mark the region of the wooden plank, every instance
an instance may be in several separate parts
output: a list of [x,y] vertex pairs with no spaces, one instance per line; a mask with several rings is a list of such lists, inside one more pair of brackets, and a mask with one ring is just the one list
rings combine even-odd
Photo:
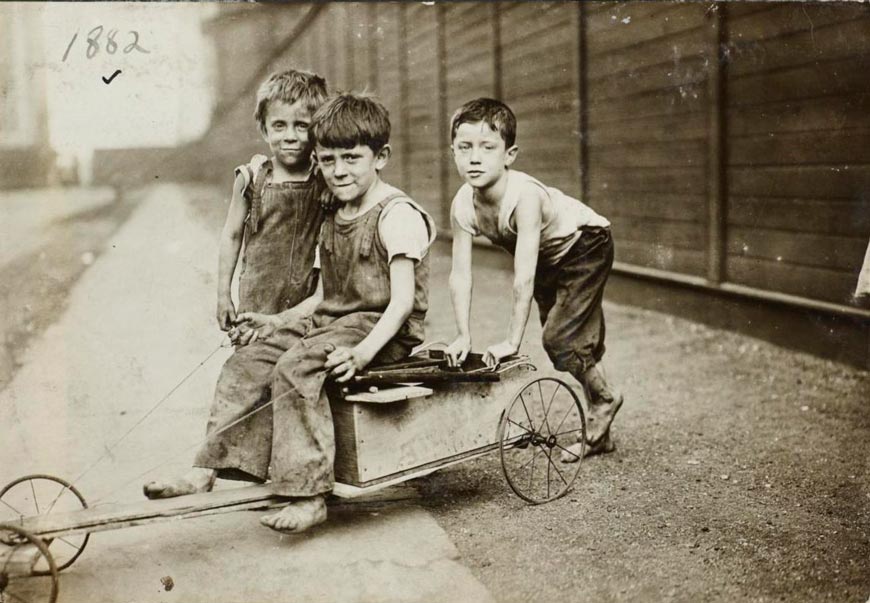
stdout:
[[589,60],[588,77],[593,80],[609,75],[616,77],[622,77],[624,73],[657,64],[669,59],[673,61],[675,65],[679,65],[682,60],[695,56],[705,56],[710,54],[712,50],[706,41],[702,27],[705,23],[703,16],[703,10],[698,11],[698,27],[670,36],[657,39],[646,44],[628,48],[622,51],[598,56]]
[[598,195],[612,195],[626,192],[641,193],[647,192],[658,193],[705,194],[707,189],[705,177],[706,169],[698,167],[670,167],[646,169],[641,168],[632,170],[601,166],[596,163],[594,153],[590,152],[589,162],[590,178],[590,198],[593,202]]
[[625,114],[612,121],[603,121],[598,115],[595,120],[590,120],[587,136],[588,144],[593,147],[598,144],[617,143],[625,143],[668,140],[673,141],[706,139],[708,125],[705,112],[674,115],[661,115],[637,118],[630,114]]
[[613,225],[614,239],[618,236],[620,241],[627,241],[657,243],[663,243],[671,247],[698,250],[706,249],[706,225],[692,222],[662,220],[649,216],[640,218],[616,215],[609,216]]
[[533,47],[542,40],[546,40],[550,33],[566,27],[566,18],[565,11],[571,9],[566,3],[556,2],[517,2],[513,3],[505,3],[500,6],[500,21],[503,32],[513,32],[509,39],[511,44],[504,46],[507,53],[511,48],[525,49]]
[[626,193],[610,196],[601,196],[596,199],[596,211],[603,212],[607,216],[623,216],[639,218],[650,217],[675,221],[702,223],[706,220],[706,197],[702,195],[684,195],[665,193]]
[[382,403],[391,403],[410,399],[430,396],[434,391],[430,388],[415,386],[383,388],[375,392],[363,392],[345,395],[344,399],[349,402]]
[[776,4],[772,2],[736,2],[728,4],[728,19],[737,18],[759,13],[769,12],[776,9]]
[[33,534],[44,538],[59,535],[100,531],[170,519],[180,519],[218,512],[225,512],[259,507],[274,498],[268,485],[258,485],[158,500],[143,500],[138,502],[121,504],[107,504],[65,513],[55,513],[25,518],[21,524],[23,528]]
[[820,61],[811,65],[800,65],[775,72],[736,76],[728,75],[728,107],[823,97],[830,97],[832,102],[836,102],[836,98],[843,95],[866,94],[868,83],[866,75],[870,69],[870,56],[841,59],[834,61]]
[[662,7],[649,7],[642,4],[635,4],[611,16],[609,28],[598,33],[590,41],[590,58],[609,53],[618,53],[630,48],[642,45],[648,45],[662,38],[669,38],[688,30],[699,27],[699,12],[703,13],[706,8],[687,4],[681,4]]
[[706,140],[671,141],[666,140],[655,142],[638,142],[634,144],[606,145],[596,145],[589,148],[590,159],[594,159],[596,165],[602,167],[641,167],[706,166],[708,145]]
[[[616,50],[621,47],[617,41],[622,41],[622,44],[630,44],[633,39],[641,42],[673,32],[664,32],[662,23],[667,23],[672,20],[678,23],[684,21],[686,3],[662,2],[621,2],[583,3],[591,8],[588,18],[588,33],[595,38],[610,42],[604,47]],[[629,23],[623,23],[624,19],[629,19]]]
[[732,195],[729,199],[728,217],[730,226],[749,226],[799,232],[814,232],[820,234],[860,237],[866,235],[870,236],[870,199],[841,201],[826,199],[807,199],[759,197],[744,197]]
[[728,186],[729,194],[739,196],[768,197],[788,197],[802,199],[833,199],[856,200],[865,198],[870,187],[870,166],[811,166],[800,166],[731,167],[728,171]]
[[730,152],[729,164],[733,166],[813,164],[835,164],[841,167],[850,164],[870,164],[870,129],[862,130],[844,130],[777,133],[772,132],[755,135],[729,137]]
[[[792,4],[784,3],[770,3],[771,10],[753,13],[743,13],[733,10],[729,11],[728,28],[732,38],[736,41],[748,43],[773,39],[793,33],[819,29],[832,24],[858,19],[867,13],[860,7],[843,5],[835,6],[813,3]],[[732,10],[736,5],[729,6]]]
[[667,116],[673,116],[698,113],[703,111],[706,105],[706,92],[704,83],[699,83],[686,86],[680,86],[642,93],[629,98],[613,99],[598,101],[594,99],[594,89],[590,89],[591,98],[588,105],[590,121],[611,121],[624,118],[628,116],[639,117],[646,117],[662,115]]
[[727,261],[727,275],[730,282],[746,285],[751,287],[846,305],[850,303],[856,280],[856,274],[848,272],[836,271],[823,268],[799,266],[768,260],[728,255]]
[[835,97],[780,101],[761,105],[730,107],[727,112],[728,130],[729,136],[740,136],[778,132],[853,130],[870,127],[870,94],[847,94]]
[[620,263],[628,264],[689,275],[701,276],[706,273],[706,253],[701,250],[695,250],[676,248],[663,242],[657,243],[648,243],[623,240],[617,231],[614,235],[615,245],[615,256]]
[[730,255],[765,259],[794,265],[819,267],[842,271],[859,272],[866,248],[870,230],[862,237],[846,237],[813,233],[785,231],[771,229],[731,226],[728,231],[727,250]]
[[[518,118],[518,131],[528,131],[540,129],[549,134],[565,132],[564,122],[549,113],[554,112],[576,112],[579,108],[579,102],[571,92],[570,83],[564,83],[558,86],[553,86],[537,92],[524,92],[515,88],[508,90],[507,101]],[[557,129],[561,122],[562,128]]]
[[[737,30],[729,23],[731,38],[729,46],[729,70],[733,76],[762,73],[798,65],[805,65],[821,60],[841,59],[870,54],[870,14],[865,6],[860,8],[860,13],[841,8],[836,10],[826,9],[817,12],[814,19],[805,16],[800,9],[790,14],[777,10],[764,16],[781,17],[776,23],[760,24],[752,31]],[[766,27],[770,27],[770,31],[762,32]],[[797,30],[789,31],[789,27]]]
[[412,500],[420,500],[420,492],[412,486],[403,484],[407,481],[435,472],[436,468],[414,475],[404,476],[385,482],[370,486],[361,487],[340,483],[336,483],[327,504],[331,506],[347,504],[359,504],[392,502]]
[[701,57],[687,57],[675,65],[672,59],[637,70],[632,70],[617,77],[613,77],[609,74],[597,79],[588,81],[591,90],[595,92],[596,100],[600,101],[606,99],[630,97],[641,93],[687,86],[698,84],[706,80],[708,59]]
[[[521,54],[504,50],[501,63],[506,84],[518,90],[529,90],[535,86],[541,87],[556,84],[562,84],[562,77],[572,78],[570,71],[573,62],[571,54],[566,51],[567,43],[549,48],[536,48],[528,52]],[[541,69],[541,64],[546,64],[548,69]],[[530,82],[526,78],[533,78]]]

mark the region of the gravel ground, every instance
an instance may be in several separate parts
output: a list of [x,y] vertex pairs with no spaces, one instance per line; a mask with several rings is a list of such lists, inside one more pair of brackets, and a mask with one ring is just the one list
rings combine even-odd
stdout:
[[[425,480],[423,500],[454,541],[473,570],[499,601],[815,601],[824,600],[865,602],[870,594],[870,476],[867,464],[870,453],[870,374],[781,348],[750,338],[632,307],[607,305],[608,351],[605,363],[614,382],[624,390],[626,400],[614,428],[617,452],[585,460],[577,485],[565,498],[543,506],[526,506],[506,488],[496,455],[437,473]],[[507,284],[493,267],[484,267],[475,282],[476,305],[473,314],[482,347],[504,332],[504,305],[499,296]],[[532,321],[524,348],[541,368],[549,366],[538,344],[539,328]],[[440,261],[432,281],[445,278],[446,262]]]
[[[450,535],[467,564],[499,601],[849,601],[864,603],[870,595],[870,473],[870,374],[735,334],[627,306],[607,305],[608,335],[607,371],[627,397],[614,428],[617,452],[585,460],[576,487],[565,497],[544,506],[528,506],[512,494],[503,480],[497,454],[452,467],[418,481],[424,505]],[[5,341],[17,352],[63,308],[64,293],[81,272],[80,254],[101,241],[125,218],[131,206],[124,201],[106,212],[80,216],[63,227],[78,229],[67,241],[73,249],[56,246],[37,251],[32,262],[5,267],[6,275],[20,277],[16,305],[29,313],[6,324],[21,324]],[[474,337],[476,350],[501,339],[506,328],[505,293],[510,290],[507,257],[482,249],[476,253]],[[428,339],[448,341],[454,333],[446,284],[450,248],[441,242],[433,255]],[[218,235],[225,211],[221,189],[190,185],[191,211]],[[551,369],[541,349],[535,309],[523,347],[544,374]],[[48,265],[55,274],[21,289],[29,270],[38,273]]]
[[[528,506],[512,494],[503,478],[497,454],[455,466],[418,481],[424,504],[449,534],[468,565],[499,601],[851,601],[865,603],[870,595],[870,373],[773,346],[765,342],[661,314],[608,303],[608,352],[604,364],[613,382],[623,389],[626,400],[613,429],[618,451],[584,461],[577,484],[566,497],[542,506]],[[505,292],[511,290],[508,257],[488,249],[476,251],[473,325],[476,350],[501,339],[506,328]],[[454,332],[446,282],[449,271],[449,245],[440,242],[433,256],[427,336],[430,341],[449,341]],[[191,188],[197,213],[220,228],[224,207],[215,189]],[[535,308],[523,348],[545,375],[552,369],[541,348]]]

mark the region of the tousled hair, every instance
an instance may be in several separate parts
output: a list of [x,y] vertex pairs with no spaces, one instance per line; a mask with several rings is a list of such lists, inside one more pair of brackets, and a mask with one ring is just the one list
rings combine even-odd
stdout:
[[314,73],[302,70],[290,69],[280,72],[272,73],[267,79],[262,82],[257,92],[254,117],[261,131],[265,133],[267,112],[270,103],[278,101],[292,104],[301,100],[312,115],[325,101],[328,95],[326,82],[324,78]]
[[461,124],[483,122],[487,124],[493,131],[497,131],[504,140],[507,148],[511,147],[515,144],[516,136],[516,117],[510,108],[504,103],[496,99],[482,97],[466,102],[454,113],[451,119],[451,142],[454,140],[458,129]]
[[315,144],[329,148],[352,148],[358,145],[366,145],[376,153],[389,143],[391,128],[388,110],[378,101],[369,95],[353,94],[348,93],[336,96],[330,99],[319,108],[313,117],[309,135]]

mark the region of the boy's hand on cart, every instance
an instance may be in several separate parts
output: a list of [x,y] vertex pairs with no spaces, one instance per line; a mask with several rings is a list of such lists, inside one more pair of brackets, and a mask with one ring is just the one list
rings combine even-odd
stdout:
[[324,367],[331,370],[331,374],[337,382],[341,383],[349,381],[357,373],[367,366],[371,359],[363,358],[356,348],[351,348],[339,346],[327,355]]
[[217,306],[217,321],[221,330],[224,331],[229,331],[237,321],[236,310],[231,298],[219,298]]
[[240,346],[247,345],[253,341],[257,332],[250,328],[246,325],[238,323],[230,329],[227,333],[231,343],[234,346]]
[[509,356],[515,355],[519,348],[508,341],[503,341],[487,348],[483,356],[483,360],[486,365],[491,368],[497,367],[502,359]]
[[280,325],[281,321],[278,315],[270,315],[252,312],[244,312],[239,314],[236,323],[237,327],[240,331],[240,341],[239,345],[247,345],[259,339],[265,339],[271,336],[277,329]]
[[465,361],[471,349],[471,339],[460,336],[455,339],[444,351],[444,356],[447,358],[448,366],[454,368],[460,367]]

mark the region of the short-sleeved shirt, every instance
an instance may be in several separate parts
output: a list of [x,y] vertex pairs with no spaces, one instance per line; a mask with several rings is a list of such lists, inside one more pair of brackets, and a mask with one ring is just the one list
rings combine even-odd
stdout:
[[558,189],[546,186],[536,179],[520,171],[509,170],[507,186],[499,205],[496,232],[482,232],[479,223],[474,203],[474,189],[466,183],[457,192],[451,206],[451,219],[463,230],[475,236],[483,235],[492,242],[513,254],[516,248],[517,234],[513,215],[522,194],[543,194],[541,233],[539,259],[544,265],[555,266],[581,236],[583,227],[610,227],[609,221],[576,198],[570,197]]
[[[417,263],[423,259],[435,238],[435,232],[426,223],[422,215],[408,203],[399,201],[383,212],[379,218],[379,232],[390,262],[396,255],[403,255]],[[319,246],[315,256],[314,269],[321,269]]]
[[381,239],[387,252],[389,262],[396,256],[401,255],[418,262],[424,258],[435,236],[434,230],[430,230],[421,213],[408,203],[399,201],[381,213],[378,226]]

